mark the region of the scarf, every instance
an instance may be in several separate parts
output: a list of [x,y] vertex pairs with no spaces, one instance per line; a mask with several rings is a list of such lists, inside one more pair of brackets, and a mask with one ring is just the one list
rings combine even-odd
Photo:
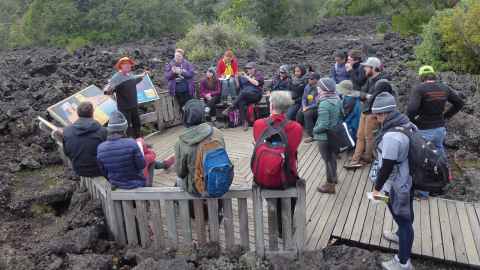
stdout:
[[410,121],[408,117],[396,110],[389,113],[389,114],[386,118],[377,135],[376,138],[375,142],[377,147],[385,134],[386,133],[396,127],[401,126],[407,127],[411,127],[415,128],[415,127]]

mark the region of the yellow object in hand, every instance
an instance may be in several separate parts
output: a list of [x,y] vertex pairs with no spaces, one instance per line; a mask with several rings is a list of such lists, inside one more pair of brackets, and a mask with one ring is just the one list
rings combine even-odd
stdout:
[[314,98],[313,95],[309,95],[308,94],[307,99],[309,102],[313,101]]

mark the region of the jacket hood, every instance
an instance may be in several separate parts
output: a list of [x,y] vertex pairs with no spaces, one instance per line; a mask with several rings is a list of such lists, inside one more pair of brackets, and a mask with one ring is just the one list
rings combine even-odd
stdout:
[[91,118],[79,118],[73,125],[74,128],[73,131],[75,135],[85,135],[83,134],[93,133],[97,131],[101,128],[101,126],[98,122]]
[[188,128],[184,131],[184,133],[180,136],[180,140],[186,144],[189,145],[195,145],[199,143],[209,136],[213,133],[213,128],[207,123],[202,123],[202,124]]

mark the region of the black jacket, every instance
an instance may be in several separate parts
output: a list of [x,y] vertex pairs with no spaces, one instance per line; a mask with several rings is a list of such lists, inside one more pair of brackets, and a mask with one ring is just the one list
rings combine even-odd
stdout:
[[358,62],[353,65],[351,70],[348,73],[353,84],[353,89],[359,91],[360,91],[367,81],[367,79],[363,66],[360,65],[360,62]]
[[101,176],[102,174],[97,164],[97,148],[99,144],[106,140],[107,136],[107,130],[98,123],[98,122],[91,118],[79,118],[75,123],[65,128],[63,133],[64,139],[63,138],[64,153],[72,162],[75,173],[80,176],[91,177]]
[[[380,93],[385,91],[382,89],[375,89],[375,86],[378,81],[382,79],[386,79],[389,80],[388,76],[386,76],[383,72],[374,77],[368,78],[364,86],[361,90],[361,95],[365,97],[366,95],[370,95],[370,98],[367,98],[364,102],[362,106],[362,112],[366,113],[370,113],[375,97]],[[389,92],[393,95],[395,95],[392,90],[387,92]]]
[[[416,86],[410,96],[407,111],[407,115],[413,123],[415,123],[419,129],[431,129],[445,126],[445,120],[451,117],[461,110],[464,105],[463,101],[454,90],[450,89],[447,85],[439,82],[426,82]],[[448,100],[452,105],[445,113],[445,107]]]

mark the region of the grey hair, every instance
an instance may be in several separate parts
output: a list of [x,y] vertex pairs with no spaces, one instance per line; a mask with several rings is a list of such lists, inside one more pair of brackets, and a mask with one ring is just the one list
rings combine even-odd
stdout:
[[286,113],[289,107],[294,104],[293,100],[289,91],[275,91],[270,94],[270,99],[269,99],[272,109],[273,110],[279,113]]

